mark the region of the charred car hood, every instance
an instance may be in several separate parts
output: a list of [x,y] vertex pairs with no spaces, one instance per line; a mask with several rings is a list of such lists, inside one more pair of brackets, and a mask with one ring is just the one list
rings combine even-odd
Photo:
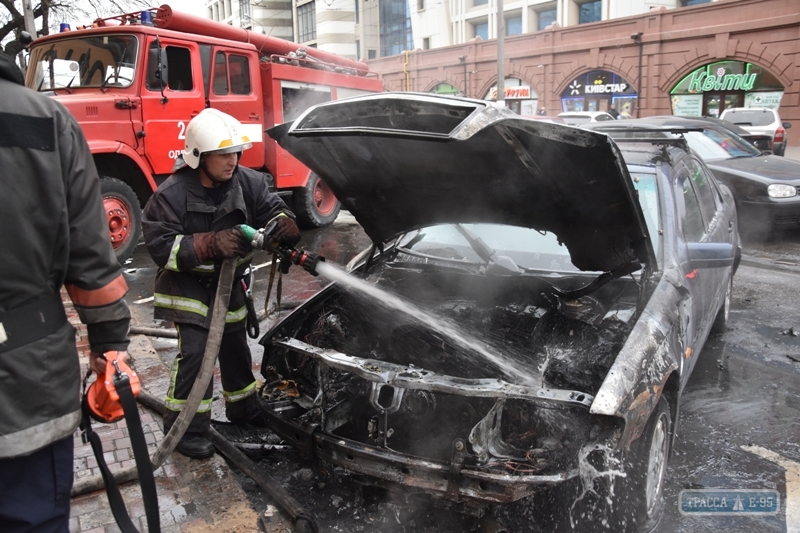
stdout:
[[383,93],[327,103],[309,109],[294,122],[281,125],[267,131],[279,144],[320,176],[375,243],[381,244],[406,231],[442,223],[499,223],[553,232],[569,250],[573,264],[582,270],[611,271],[635,262],[656,264],[652,247],[628,171],[617,147],[605,134],[521,118],[512,112],[485,101],[409,93]]

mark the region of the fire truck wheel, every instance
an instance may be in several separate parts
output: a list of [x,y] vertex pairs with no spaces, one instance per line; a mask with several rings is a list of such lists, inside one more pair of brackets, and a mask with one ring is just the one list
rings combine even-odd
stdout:
[[101,188],[104,210],[108,221],[109,235],[117,258],[121,264],[131,256],[138,243],[141,232],[141,208],[137,196],[128,184],[118,179],[109,177],[101,177]]
[[311,173],[305,187],[296,189],[292,195],[293,210],[297,218],[298,225],[302,228],[306,229],[323,227],[332,224],[338,216],[341,206],[339,202],[331,190],[315,173]]

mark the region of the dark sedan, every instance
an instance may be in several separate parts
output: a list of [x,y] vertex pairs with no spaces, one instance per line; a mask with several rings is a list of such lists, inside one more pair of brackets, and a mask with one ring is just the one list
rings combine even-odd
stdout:
[[719,121],[713,121],[708,119],[660,116],[606,124],[591,124],[583,127],[606,132],[615,137],[640,135],[626,130],[646,128],[686,128],[699,130],[682,133],[692,150],[698,154],[719,180],[731,189],[736,200],[737,209],[743,231],[760,237],[775,230],[792,229],[800,227],[800,162],[782,157],[764,154]]
[[511,531],[530,531],[532,513],[547,516],[540,495],[557,493],[550,531],[638,531],[651,529],[663,511],[662,491],[682,393],[712,327],[725,329],[739,245],[733,198],[680,139],[616,143],[605,134],[520,117],[489,102],[413,93],[382,93],[314,106],[294,122],[271,129],[269,134],[325,181],[374,242],[347,274],[321,262],[317,271],[336,282],[293,311],[263,337],[264,413],[275,433],[316,457],[385,488],[404,486],[406,492],[479,516],[487,511]]

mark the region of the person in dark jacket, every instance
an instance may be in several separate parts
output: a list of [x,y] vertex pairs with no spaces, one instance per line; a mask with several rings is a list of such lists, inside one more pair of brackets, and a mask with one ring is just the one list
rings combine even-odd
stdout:
[[[246,336],[247,302],[241,281],[254,253],[245,235],[235,226],[243,224],[259,229],[274,220],[278,223],[271,239],[293,247],[301,238],[292,212],[278,196],[270,192],[264,174],[237,165],[242,151],[253,146],[236,119],[213,108],[207,108],[187,125],[184,153],[176,171],[155,192],[144,209],[143,228],[147,249],[159,268],[155,281],[154,318],[175,322],[179,337],[179,353],[173,364],[170,386],[166,396],[167,413],[164,418],[164,431],[169,431],[183,407],[199,372],[205,350],[221,260],[238,256],[236,276],[219,353],[219,363],[227,416],[232,422],[262,424],[256,394],[256,381],[251,370],[252,362]],[[209,429],[213,383],[209,383],[202,403],[177,447],[178,451],[192,458],[206,458],[214,454],[213,447],[203,434]]]
[[100,374],[105,370],[104,352],[119,351],[124,361],[127,349],[130,312],[123,298],[128,288],[111,246],[101,198],[99,177],[86,141],[79,126],[67,109],[52,99],[24,87],[22,74],[8,55],[0,54],[0,182],[3,188],[0,197],[0,385],[0,529],[3,533],[26,532],[69,532],[69,506],[73,475],[73,434],[81,419],[80,401],[81,373],[73,326],[68,322],[60,294],[64,285],[82,321],[87,324],[90,347],[90,368]]

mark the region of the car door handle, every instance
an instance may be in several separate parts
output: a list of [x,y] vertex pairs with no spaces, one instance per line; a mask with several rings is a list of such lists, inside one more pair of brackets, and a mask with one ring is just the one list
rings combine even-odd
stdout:
[[260,116],[258,114],[254,113],[250,113],[248,117],[250,119],[255,121],[259,120]]
[[200,112],[198,111],[194,111],[189,115],[193,118],[199,115]]

